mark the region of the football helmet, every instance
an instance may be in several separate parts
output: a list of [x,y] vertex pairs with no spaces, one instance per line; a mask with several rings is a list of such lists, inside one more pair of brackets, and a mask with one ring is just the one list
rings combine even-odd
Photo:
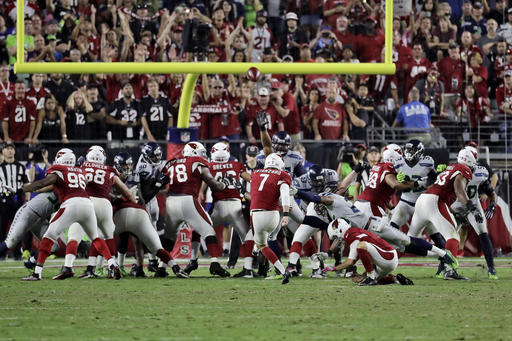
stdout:
[[90,147],[86,155],[86,160],[89,162],[93,162],[97,163],[104,164],[106,160],[106,154],[104,150],[101,146],[95,145]]
[[119,153],[114,157],[114,168],[118,171],[121,176],[127,177],[131,175],[132,174],[133,160],[130,154],[124,151]]
[[382,154],[382,161],[385,163],[391,163],[394,165],[398,164],[402,159],[402,155],[397,152],[396,150],[390,149],[385,149]]
[[476,147],[472,146],[467,146],[464,148],[472,152],[473,156],[474,156],[475,160],[478,160],[478,149]]
[[457,162],[460,164],[466,165],[468,167],[472,170],[475,168],[476,164],[476,160],[474,156],[473,152],[466,148],[460,150],[457,157]]
[[155,166],[160,164],[162,157],[162,151],[161,146],[154,142],[146,142],[142,147],[142,148],[141,152],[145,161]]
[[272,145],[274,152],[282,156],[286,154],[287,154],[290,149],[291,143],[291,138],[289,134],[284,131],[278,131],[273,135],[272,140]]
[[337,172],[333,170],[329,169],[324,169],[325,177],[325,186],[323,190],[323,192],[331,193],[336,191],[338,187],[339,183],[339,176]]
[[325,185],[325,173],[323,167],[319,165],[315,164],[309,168],[308,173],[308,177],[313,189],[316,193],[320,193],[323,189]]
[[218,142],[212,147],[211,152],[211,158],[213,162],[225,163],[229,161],[230,157],[230,151],[229,146],[222,142]]
[[190,157],[194,156],[207,158],[207,153],[206,149],[202,143],[198,142],[188,142],[184,147],[182,151],[182,155],[186,157]]
[[328,236],[330,240],[332,240],[336,238],[341,239],[343,239],[343,237],[347,230],[351,227],[349,223],[345,220],[341,218],[338,218],[329,223],[327,230]]
[[422,142],[416,139],[412,139],[405,144],[404,153],[404,157],[407,162],[417,162],[423,156],[424,150],[424,146]]
[[402,149],[399,145],[392,143],[394,144],[389,144],[384,148],[384,152],[386,150],[392,150],[397,152],[398,154],[403,155],[403,153]]
[[265,160],[264,168],[272,168],[281,170],[284,169],[284,163],[281,157],[281,156],[276,153],[270,153],[265,159]]
[[76,161],[76,157],[74,153],[71,149],[65,148],[61,148],[57,153],[53,164],[71,166],[75,166]]

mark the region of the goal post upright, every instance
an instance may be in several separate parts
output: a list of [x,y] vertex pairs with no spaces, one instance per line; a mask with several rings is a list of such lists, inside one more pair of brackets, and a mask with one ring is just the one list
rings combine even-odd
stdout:
[[14,65],[14,73],[31,74],[35,73],[92,74],[170,74],[174,73],[187,74],[181,95],[177,128],[189,128],[190,110],[196,82],[200,74],[244,74],[252,67],[257,67],[262,74],[392,74],[396,73],[396,67],[392,60],[392,46],[393,0],[385,0],[385,57],[384,63],[361,63],[357,64],[345,63],[230,63],[222,62],[218,63],[196,62],[152,62],[146,63],[124,62],[88,62],[80,63],[68,62],[64,63],[60,62],[38,63],[24,61],[24,0],[17,0],[17,36],[16,61]]

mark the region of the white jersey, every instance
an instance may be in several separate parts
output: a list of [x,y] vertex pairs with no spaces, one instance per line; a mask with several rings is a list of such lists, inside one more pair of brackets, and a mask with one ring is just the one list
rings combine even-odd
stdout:
[[[427,177],[430,172],[435,171],[434,166],[434,160],[429,156],[423,156],[412,168],[405,162],[400,164],[398,168],[396,168],[397,172],[400,171],[409,177],[412,181],[416,181],[423,178]],[[406,192],[402,192],[401,197],[406,202],[414,204],[423,190],[417,190],[411,189]]]
[[370,217],[366,214],[355,207],[351,201],[344,197],[333,193],[321,193],[320,196],[327,196],[333,199],[334,201],[332,205],[324,205],[327,211],[329,222],[338,218],[343,218],[349,221],[353,227],[365,228],[367,224]]
[[[148,180],[154,177],[157,171],[160,171],[164,165],[164,163],[162,160],[158,165],[154,165],[144,159],[143,155],[141,155],[134,170],[132,179],[129,179],[130,182],[135,182],[139,185],[142,180]],[[155,205],[157,205],[157,200],[155,196],[150,201],[145,204],[147,209],[153,216],[152,211],[156,210]]]
[[36,196],[26,203],[27,207],[29,208],[40,217],[44,219],[49,218],[53,212],[57,210],[60,205],[60,203],[54,191],[50,192],[41,193]]
[[256,26],[251,29],[251,34],[253,42],[253,48],[251,58],[251,62],[262,62],[261,57],[260,57],[263,53],[264,49],[271,47],[272,34],[269,28],[266,26],[262,28]]
[[478,192],[479,186],[489,178],[489,174],[487,169],[485,167],[477,165],[473,172],[472,180],[468,182],[466,189],[467,193],[469,199],[473,201],[473,203],[477,204],[480,202]]
[[[293,186],[300,190],[308,192],[311,192],[315,194],[320,194],[320,192],[316,192],[313,187],[309,177],[307,173],[304,174],[294,179],[293,184]],[[323,169],[326,174],[326,178],[330,178],[335,176],[338,177],[338,176],[335,170],[331,169]],[[305,200],[300,200],[299,206],[304,212],[307,209],[309,202],[303,201]]]
[[[303,166],[303,159],[302,155],[298,152],[293,151],[289,151],[282,157],[285,165],[284,169],[291,177],[293,179],[306,173],[306,172]],[[262,150],[257,157],[258,167],[264,168],[265,159],[266,157]]]

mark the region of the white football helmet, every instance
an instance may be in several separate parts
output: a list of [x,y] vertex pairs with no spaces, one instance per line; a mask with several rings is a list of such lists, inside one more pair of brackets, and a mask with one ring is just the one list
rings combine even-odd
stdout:
[[282,170],[284,169],[284,162],[281,157],[278,154],[274,153],[270,153],[265,159],[265,160],[264,168],[272,168]]
[[76,161],[76,157],[74,153],[71,149],[65,148],[58,150],[54,162],[54,164],[58,165],[75,166]]
[[86,160],[89,162],[93,162],[97,163],[104,164],[106,160],[106,154],[104,150],[101,146],[95,145],[90,147],[86,155]]
[[463,149],[466,149],[472,152],[473,156],[474,156],[475,160],[478,160],[478,152],[477,148],[476,148],[472,146],[467,146]]
[[229,161],[230,157],[230,151],[229,146],[222,142],[218,142],[212,147],[211,152],[211,157],[212,161],[221,163],[225,163]]
[[476,164],[476,160],[474,155],[473,152],[466,148],[463,149],[458,152],[457,162],[460,164],[466,165],[468,167],[472,170],[475,168]]
[[395,150],[391,149],[385,149],[382,154],[382,162],[387,163],[391,163],[395,166],[400,163],[403,159],[402,155],[400,154]]
[[399,145],[392,143],[394,144],[388,144],[384,149],[384,151],[388,150],[392,150],[397,152],[398,154],[403,155],[403,153],[402,149]]
[[347,230],[351,227],[349,223],[343,219],[342,218],[338,218],[329,223],[327,230],[328,236],[330,240],[332,240],[336,238],[341,239],[343,239],[343,237]]
[[202,143],[198,142],[188,142],[184,147],[182,151],[182,155],[186,157],[190,157],[194,156],[207,158],[207,153],[206,149]]

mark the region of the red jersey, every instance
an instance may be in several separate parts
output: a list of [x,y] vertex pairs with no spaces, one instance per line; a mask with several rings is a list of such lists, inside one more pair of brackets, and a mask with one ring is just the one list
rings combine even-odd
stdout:
[[318,119],[318,125],[319,131],[323,139],[335,140],[341,138],[343,124],[346,119],[346,115],[344,107],[340,103],[331,104],[326,101],[324,101],[316,107],[313,117],[314,119]]
[[381,53],[384,46],[384,34],[376,34],[372,36],[358,35],[358,46],[359,58],[360,62],[364,62],[381,61]]
[[59,200],[62,203],[73,197],[82,197],[89,198],[89,197],[86,191],[86,175],[82,168],[72,166],[60,165],[52,165],[46,172],[47,175],[52,174],[58,175],[56,183],[53,184],[53,189]]
[[503,102],[508,102],[506,103],[512,104],[512,88],[508,88],[503,84],[496,89],[496,97],[497,105],[499,109],[501,114],[505,113],[501,110],[501,106]]
[[251,172],[251,201],[250,210],[259,209],[272,211],[279,210],[280,188],[281,184],[286,184],[291,185],[291,178],[289,174],[281,170],[266,168],[268,169],[258,169]]
[[8,128],[9,137],[14,141],[22,141],[27,138],[30,131],[30,125],[32,121],[35,121],[36,117],[36,108],[34,103],[32,100],[25,98],[22,101],[13,99],[5,103],[3,107],[3,112],[4,116],[3,120],[9,124],[9,130]]
[[461,107],[463,113],[468,113],[471,124],[471,127],[476,128],[478,124],[484,122],[485,116],[486,118],[486,113],[485,108],[489,107],[488,101],[483,97],[476,98],[470,99],[463,98],[459,98],[456,103],[456,108]]
[[[246,172],[246,168],[241,162],[237,161],[229,161],[225,163],[209,162],[209,168],[211,173],[216,180],[219,181],[223,178],[230,176],[236,179],[239,179],[242,173]],[[220,200],[230,199],[234,198],[239,199],[241,198],[240,192],[235,188],[231,186],[227,186],[224,190],[220,191],[212,191],[213,202]]]
[[110,200],[110,191],[112,187],[114,182],[114,177],[119,174],[113,167],[105,165],[99,163],[89,162],[85,162],[82,166],[82,168],[86,174],[86,178],[88,182],[86,188],[87,194],[92,197],[103,198]]
[[301,129],[301,123],[299,111],[296,101],[292,94],[286,92],[283,96],[283,103],[282,105],[284,109],[290,110],[288,116],[283,118],[285,130],[288,134],[293,135],[300,133]]
[[169,177],[169,195],[175,194],[178,195],[188,195],[197,196],[199,192],[202,181],[202,177],[200,167],[208,167],[208,161],[201,157],[179,157],[181,158],[172,159],[167,162],[161,171]]
[[406,94],[408,94],[410,89],[413,87],[418,79],[423,76],[426,76],[431,67],[431,62],[425,58],[421,58],[418,60],[411,58],[408,64],[408,68],[406,78]]
[[5,82],[0,81],[0,105],[4,103],[6,103],[11,100],[14,94],[14,83],[8,81],[4,83]]
[[437,63],[438,69],[440,76],[440,80],[442,81],[445,88],[445,94],[460,94],[462,90],[465,72],[465,63],[459,59],[460,60],[455,60],[447,56],[442,59]]
[[335,34],[338,40],[341,42],[343,46],[347,45],[351,45],[353,48],[354,55],[357,55],[358,47],[358,37],[355,35],[349,32],[347,27],[346,32],[341,32],[337,30],[334,31]]
[[477,93],[480,97],[487,98],[489,97],[487,83],[488,77],[488,73],[487,68],[483,66],[480,66],[476,68],[472,68],[475,76],[479,76],[483,79],[481,81],[477,83],[472,81],[472,77],[468,77],[469,79],[468,81],[474,85]]
[[364,241],[372,244],[377,246],[385,251],[393,251],[394,249],[390,244],[370,231],[365,230],[360,228],[353,227],[348,229],[345,233],[343,237],[345,241],[345,245],[349,246],[355,241]]
[[393,164],[389,163],[378,163],[371,169],[367,185],[364,190],[358,198],[367,201],[384,209],[386,208],[391,199],[391,197],[395,191],[395,190],[386,183],[385,178],[388,174],[396,174]]
[[379,105],[385,104],[385,100],[389,89],[396,90],[397,88],[398,80],[396,74],[394,75],[377,75],[363,76],[362,79],[367,79],[368,90],[370,94],[374,99],[376,104]]
[[[343,0],[326,0],[323,6],[323,10],[324,12],[328,10],[336,8],[338,6],[343,6],[343,7],[347,5],[349,1]],[[324,17],[324,20],[323,25],[327,24],[332,28],[336,27],[336,24],[337,18],[343,15],[343,13],[335,13],[327,17]]]
[[273,106],[269,104],[266,109],[262,109],[258,103],[251,103],[247,106],[246,113],[246,124],[252,127],[253,136],[257,139],[260,139],[260,131],[258,126],[256,122],[256,118],[259,112],[265,110],[267,113],[267,129],[271,138],[278,129],[278,124],[284,121],[281,118]]
[[36,109],[42,109],[44,106],[45,97],[49,94],[50,94],[50,90],[45,87],[41,87],[37,89],[36,89],[32,86],[26,93],[27,98],[32,100],[36,105]]
[[445,171],[438,175],[436,182],[424,193],[433,194],[439,196],[439,200],[444,202],[450,207],[456,199],[456,196],[454,187],[454,183],[456,176],[460,174],[468,180],[468,183],[472,178],[472,173],[470,169],[466,166],[461,164],[452,164],[447,167]]
[[233,98],[225,95],[219,98],[215,98],[210,96],[206,104],[215,106],[217,110],[209,115],[209,138],[217,138],[221,136],[229,136],[241,133],[240,132],[240,126],[238,118],[234,111],[232,106]]

